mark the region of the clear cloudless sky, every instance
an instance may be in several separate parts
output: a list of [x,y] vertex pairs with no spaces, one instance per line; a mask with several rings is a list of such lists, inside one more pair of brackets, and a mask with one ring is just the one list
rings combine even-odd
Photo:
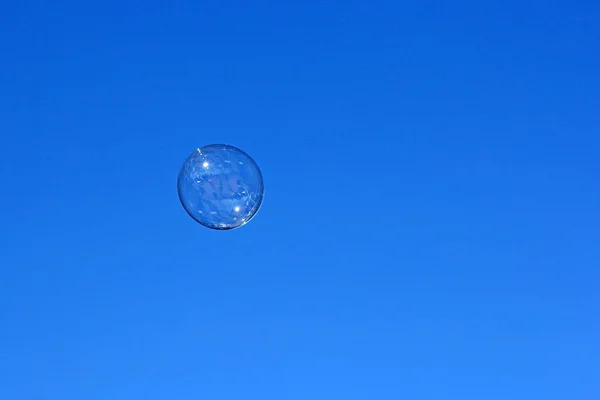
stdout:
[[[0,14],[0,400],[359,400],[437,399],[476,400],[586,400],[600,397],[600,4],[595,1],[300,1],[4,1]],[[197,146],[226,142],[246,150],[261,166],[267,190],[262,209],[246,227],[226,232],[211,231],[189,219],[177,199],[176,178],[181,163]]]

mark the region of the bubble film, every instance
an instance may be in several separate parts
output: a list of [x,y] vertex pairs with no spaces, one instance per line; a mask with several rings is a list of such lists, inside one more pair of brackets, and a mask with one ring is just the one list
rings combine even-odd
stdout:
[[255,161],[243,151],[230,145],[216,144],[199,148],[192,153],[182,165],[178,178],[178,193],[181,203],[188,214],[199,223],[209,228],[219,230],[228,230],[240,227],[250,221],[258,211],[262,203],[264,192],[263,178],[259,168]]

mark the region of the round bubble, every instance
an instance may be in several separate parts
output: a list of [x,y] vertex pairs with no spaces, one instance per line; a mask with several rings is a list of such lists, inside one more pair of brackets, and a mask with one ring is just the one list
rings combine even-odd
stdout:
[[188,157],[182,166],[178,178],[178,193],[181,203],[188,214],[199,223],[209,228],[219,230],[228,230],[237,228],[249,222],[258,211],[262,203],[264,195],[264,186],[261,172],[256,162],[245,152],[233,146],[221,144],[216,144],[198,148]]

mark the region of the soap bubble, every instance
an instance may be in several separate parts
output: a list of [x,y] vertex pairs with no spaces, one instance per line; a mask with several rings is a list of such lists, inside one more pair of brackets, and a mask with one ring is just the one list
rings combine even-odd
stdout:
[[221,144],[215,144],[199,148],[190,155],[181,167],[178,178],[178,193],[181,203],[188,214],[199,223],[209,228],[219,230],[228,230],[237,228],[249,222],[258,211],[263,200],[264,190],[262,175],[256,162],[245,152],[233,146]]

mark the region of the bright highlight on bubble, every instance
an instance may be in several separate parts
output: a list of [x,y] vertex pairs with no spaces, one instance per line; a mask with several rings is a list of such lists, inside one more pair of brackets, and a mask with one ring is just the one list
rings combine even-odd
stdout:
[[262,203],[264,195],[264,186],[261,172],[255,161],[243,151],[233,146],[221,144],[215,144],[198,148],[188,157],[182,166],[178,176],[178,194],[182,205],[188,214],[199,223],[209,228],[217,230],[228,230],[237,228],[249,222],[257,213]]

